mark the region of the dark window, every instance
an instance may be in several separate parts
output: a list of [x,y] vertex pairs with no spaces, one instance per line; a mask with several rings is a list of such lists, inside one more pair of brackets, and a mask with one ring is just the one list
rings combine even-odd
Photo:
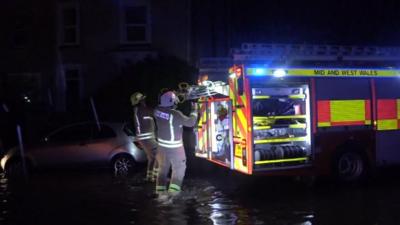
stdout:
[[14,46],[18,48],[22,48],[26,46],[28,43],[29,33],[29,29],[32,25],[32,12],[26,11],[22,11],[22,13],[21,14],[17,16],[14,27],[14,31],[12,35],[12,39]]
[[63,44],[78,44],[79,42],[79,16],[78,5],[70,4],[63,4],[62,6],[61,4],[60,19],[60,26],[59,24],[60,30],[60,43]]
[[147,22],[147,15],[146,10],[147,10],[145,6],[138,6],[134,7],[127,7],[126,10],[126,24],[146,24]]
[[127,29],[127,40],[132,41],[142,41],[146,39],[146,28],[143,26],[128,26]]
[[125,34],[125,41],[130,42],[145,42],[149,39],[148,35],[150,27],[149,28],[148,14],[148,10],[146,6],[129,6],[125,8],[124,30]]
[[68,8],[63,10],[63,19],[64,17],[63,24],[65,26],[76,26],[77,22],[77,15],[76,8]]
[[101,125],[100,128],[96,125],[93,128],[93,139],[100,139],[115,138],[116,136],[116,135],[112,128],[109,127],[105,125]]

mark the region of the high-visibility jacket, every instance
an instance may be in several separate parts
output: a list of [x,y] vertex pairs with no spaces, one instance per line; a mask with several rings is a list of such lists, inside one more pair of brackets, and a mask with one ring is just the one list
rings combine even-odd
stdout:
[[140,141],[141,140],[143,140],[155,138],[155,127],[153,115],[152,111],[148,108],[144,106],[138,105],[140,106],[135,106],[133,110],[134,112],[134,116],[133,120],[136,133],[136,139]]
[[154,111],[154,117],[156,121],[157,125],[157,137],[158,145],[162,147],[169,148],[179,148],[183,146],[182,135],[183,130],[183,126],[188,127],[192,127],[195,125],[197,118],[197,112],[191,112],[190,117],[186,116],[180,111],[169,108],[161,107],[157,107]]

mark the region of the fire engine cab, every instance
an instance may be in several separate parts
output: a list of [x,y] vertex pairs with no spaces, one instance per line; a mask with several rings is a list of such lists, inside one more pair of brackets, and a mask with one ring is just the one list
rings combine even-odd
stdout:
[[400,70],[386,67],[344,67],[337,63],[334,67],[324,66],[292,67],[263,62],[258,57],[257,61],[243,60],[241,64],[235,64],[227,72],[228,81],[226,87],[213,96],[202,97],[199,101],[200,109],[200,117],[196,133],[197,139],[196,156],[208,160],[213,163],[250,175],[334,175],[343,180],[358,180],[378,166],[400,164]]

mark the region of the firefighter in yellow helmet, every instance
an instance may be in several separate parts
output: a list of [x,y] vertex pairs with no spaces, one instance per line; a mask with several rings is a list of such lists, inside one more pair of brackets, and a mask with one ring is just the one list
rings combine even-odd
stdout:
[[[182,137],[183,126],[188,127],[193,127],[197,120],[197,105],[192,103],[192,110],[189,117],[185,116],[181,111],[176,110],[176,105],[179,101],[174,92],[168,91],[161,95],[160,100],[160,104],[154,111],[154,116],[157,126],[157,140],[158,144],[157,155],[157,160],[159,163],[159,169],[156,187],[156,193],[160,201],[168,200],[180,193],[186,169],[186,157]],[[171,167],[172,169],[172,173],[170,183],[167,185],[167,176]]]
[[145,101],[146,96],[139,92],[135,92],[137,93],[132,94],[130,98],[133,109],[134,116],[133,117],[133,122],[136,135],[136,139],[139,144],[145,152],[147,157],[147,171],[145,180],[148,181],[153,182],[156,180],[157,172],[157,163],[155,159],[156,151],[157,147],[157,143],[155,139],[155,126],[152,109],[148,108]]

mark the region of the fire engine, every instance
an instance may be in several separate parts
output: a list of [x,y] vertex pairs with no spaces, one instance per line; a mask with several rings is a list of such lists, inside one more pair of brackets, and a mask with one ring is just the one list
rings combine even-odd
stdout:
[[[215,164],[249,175],[334,175],[343,180],[355,180],[360,179],[379,166],[400,164],[400,70],[386,67],[371,68],[366,66],[348,67],[339,66],[348,58],[371,57],[371,54],[357,53],[359,55],[345,54],[339,50],[332,55],[343,55],[335,66],[311,66],[303,67],[286,66],[282,63],[268,63],[258,56],[255,60],[248,60],[252,57],[240,55],[240,64],[236,63],[227,71],[228,80],[226,84],[220,82],[200,81],[208,90],[208,95],[204,95],[198,100],[200,116],[196,131],[197,141],[195,153],[197,157],[204,158]],[[333,61],[327,61],[321,65],[329,65]],[[398,59],[400,50],[394,55]],[[322,55],[317,55],[317,59],[323,59]],[[381,53],[380,58],[384,58]]]

